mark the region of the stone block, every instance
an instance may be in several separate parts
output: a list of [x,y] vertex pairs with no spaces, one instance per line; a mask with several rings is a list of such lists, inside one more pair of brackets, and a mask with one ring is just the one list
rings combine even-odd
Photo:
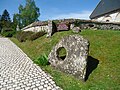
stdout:
[[72,30],[73,32],[78,33],[82,30],[78,27],[74,27]]
[[60,23],[59,23],[57,27],[57,31],[68,31],[69,29],[69,24],[62,22]]
[[[81,80],[85,80],[86,71],[87,61],[89,49],[89,41],[83,38],[82,36],[78,35],[70,35],[66,37],[65,37],[54,47],[53,48],[50,53],[48,57],[48,59],[51,65],[52,66],[58,69],[59,70],[69,74],[71,74]],[[59,52],[61,49],[62,48],[63,50],[63,47],[65,51],[66,49],[66,53],[65,55],[60,57]]]
[[51,37],[57,30],[55,23],[52,21],[48,21],[48,25],[47,36],[45,37]]

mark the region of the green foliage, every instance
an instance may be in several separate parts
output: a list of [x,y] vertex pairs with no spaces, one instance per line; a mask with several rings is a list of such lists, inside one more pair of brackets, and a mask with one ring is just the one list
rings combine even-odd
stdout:
[[1,14],[0,16],[0,32],[1,34],[2,27],[1,18]]
[[16,29],[18,24],[20,27],[20,21],[19,23],[20,19],[19,21],[20,17],[20,15],[18,14],[14,14],[13,17],[13,28]]
[[0,25],[2,31],[2,28],[12,28],[12,24],[8,11],[5,9],[3,12],[3,13],[0,20]]
[[24,42],[29,39],[29,38],[33,33],[34,32],[26,31],[28,32],[20,31],[18,33],[17,31],[16,37],[20,42]]
[[67,53],[65,48],[63,47],[62,47],[58,49],[57,52],[59,58],[64,59],[65,59]]
[[15,31],[7,31],[9,32],[5,32],[2,34],[0,35],[7,37],[12,37],[15,33]]
[[23,32],[25,31],[18,31],[15,36],[20,42],[25,42],[27,40],[31,40],[32,41],[46,34],[44,31],[39,32],[35,33],[30,31]]
[[13,28],[13,23],[11,21],[10,16],[7,10],[5,9],[3,12],[2,16],[0,18],[0,31],[1,35],[7,37],[11,37],[15,34],[15,30]]
[[39,31],[41,32],[38,32],[34,34],[31,35],[29,39],[30,40],[32,41],[46,34],[44,31]]
[[11,22],[11,21],[8,11],[5,9],[3,12],[2,16],[1,17],[1,21],[6,21]]
[[16,32],[11,28],[2,28],[1,35],[7,37],[12,37]]
[[48,58],[46,54],[39,56],[38,58],[34,60],[34,63],[39,64],[37,65],[45,66],[49,64],[48,62]]
[[20,27],[21,28],[22,28],[36,21],[38,21],[38,18],[40,14],[39,12],[39,8],[37,6],[36,8],[35,1],[33,0],[26,0],[26,5],[25,6],[21,5],[20,5],[18,9],[19,9],[19,13],[14,15],[14,20],[13,20],[15,24],[17,23]]

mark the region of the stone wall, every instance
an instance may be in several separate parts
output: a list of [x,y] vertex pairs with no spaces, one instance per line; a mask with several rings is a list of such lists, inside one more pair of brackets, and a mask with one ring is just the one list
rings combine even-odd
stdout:
[[89,23],[87,24],[81,24],[78,26],[82,29],[89,29],[98,30],[96,29],[103,30],[120,30],[120,25],[108,24],[99,24],[93,23]]
[[96,29],[103,30],[120,30],[120,23],[109,23],[97,22],[89,20],[77,20],[73,23],[71,24],[75,24],[73,25],[81,28],[79,29],[91,29],[98,30]]
[[51,37],[56,31],[57,33],[57,29],[55,23],[52,21],[48,21],[48,28],[47,33],[47,37]]
[[61,20],[54,20],[52,21],[58,23],[63,22],[71,24],[70,25],[70,29],[73,29],[75,27],[79,27],[81,29],[95,29],[96,30],[98,29],[101,30],[99,29],[104,30],[120,30],[120,23],[118,22],[114,23],[110,22],[112,23],[108,22],[100,22],[89,20],[73,19],[65,19]]
[[52,25],[54,25],[52,21],[48,21],[46,22],[35,22],[27,26],[22,29],[23,31],[27,31],[38,32],[43,31],[47,33],[47,37],[53,36],[52,35],[54,32],[54,26]]
[[[31,31],[35,32],[44,31],[48,33],[47,36],[48,37],[53,36],[51,35],[58,31],[64,31],[64,29],[67,30],[72,29],[74,33],[75,32],[78,32],[82,30],[83,29],[90,29],[97,30],[97,29],[101,30],[99,29],[104,30],[120,30],[120,23],[105,23],[99,22],[88,20],[72,19],[65,19],[61,20],[56,20],[50,21],[38,22],[40,21],[36,22],[35,22],[29,25],[22,29],[24,31]],[[68,28],[64,28],[65,26],[65,25],[61,25],[61,23],[67,24],[66,25],[67,27],[68,25]],[[60,28],[57,27],[60,26]]]

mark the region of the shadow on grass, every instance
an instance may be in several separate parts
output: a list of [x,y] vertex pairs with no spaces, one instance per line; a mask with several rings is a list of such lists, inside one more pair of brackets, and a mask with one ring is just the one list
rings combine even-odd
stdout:
[[85,81],[87,81],[89,77],[89,76],[92,72],[92,71],[96,69],[99,63],[99,60],[96,59],[90,56],[88,56],[88,59],[86,72]]

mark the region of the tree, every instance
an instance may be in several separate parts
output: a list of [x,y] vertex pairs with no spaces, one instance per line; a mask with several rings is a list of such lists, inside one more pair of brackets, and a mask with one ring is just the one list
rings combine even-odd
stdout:
[[35,2],[34,0],[26,0],[26,5],[25,6],[21,5],[20,5],[18,9],[19,9],[19,14],[15,14],[15,17],[13,19],[17,18],[15,19],[18,20],[17,24],[19,24],[20,28],[22,28],[36,21],[38,21],[38,17],[40,16],[39,9],[40,8],[36,7]]
[[14,14],[13,17],[13,28],[16,29],[17,25],[20,26],[20,21],[19,23],[20,19],[20,15],[18,14]]
[[3,12],[2,16],[1,17],[1,21],[6,21],[11,22],[11,21],[8,11],[5,9]]
[[0,22],[1,20],[1,14],[0,16]]
[[13,29],[13,26],[11,25],[13,25],[11,21],[10,16],[7,10],[5,9],[3,12],[2,17],[1,15],[1,20],[0,21],[2,29],[1,30],[1,35],[5,36],[6,37],[12,37],[15,32]]
[[11,21],[8,11],[5,9],[3,12],[2,16],[1,17],[1,24],[2,28],[7,28],[11,27]]

